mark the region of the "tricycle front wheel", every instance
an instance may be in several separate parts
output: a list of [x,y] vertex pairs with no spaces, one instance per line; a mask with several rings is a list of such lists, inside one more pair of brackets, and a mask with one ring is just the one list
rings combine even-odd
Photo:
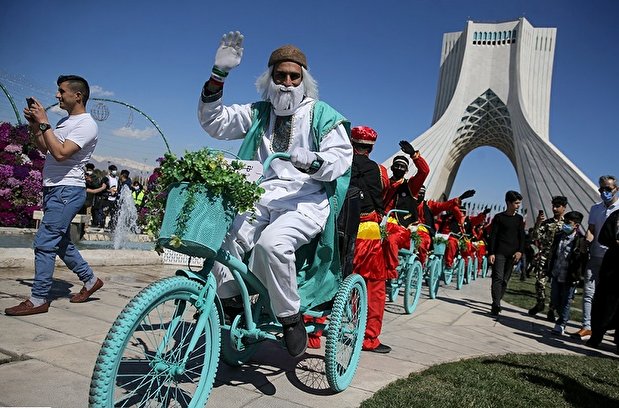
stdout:
[[335,297],[332,311],[329,320],[325,352],[325,369],[328,382],[332,390],[339,392],[347,388],[353,379],[359,361],[367,320],[367,288],[361,275],[351,274],[343,281]]

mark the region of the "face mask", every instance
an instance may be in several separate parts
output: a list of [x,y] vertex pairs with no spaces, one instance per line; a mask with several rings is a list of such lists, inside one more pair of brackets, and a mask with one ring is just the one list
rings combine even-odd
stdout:
[[93,171],[86,171],[87,176],[88,175],[92,175],[93,173]]
[[602,191],[600,194],[601,199],[606,203],[608,203],[612,201],[615,195],[615,194],[609,191]]
[[116,176],[117,175],[117,171],[111,171],[111,175]]
[[565,234],[571,234],[574,230],[574,226],[570,224],[564,224],[563,223],[562,230]]

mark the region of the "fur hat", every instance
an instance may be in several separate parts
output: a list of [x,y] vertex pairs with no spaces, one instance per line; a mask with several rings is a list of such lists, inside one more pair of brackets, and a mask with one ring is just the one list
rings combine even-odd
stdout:
[[307,62],[305,54],[297,47],[293,45],[285,45],[280,47],[273,51],[269,59],[268,64],[268,68],[278,63],[288,61],[294,62],[298,64],[307,69]]

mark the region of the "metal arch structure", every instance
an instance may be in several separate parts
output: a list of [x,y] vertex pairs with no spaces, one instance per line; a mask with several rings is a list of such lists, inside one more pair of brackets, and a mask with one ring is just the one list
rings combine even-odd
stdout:
[[[127,107],[131,110],[135,111],[146,118],[156,129],[159,133],[162,138],[169,154],[171,151],[169,145],[162,131],[156,122],[148,115],[136,107],[130,104],[120,101],[107,98],[94,98],[94,97],[89,100],[97,101],[110,102],[122,105]],[[45,108],[46,111],[58,105],[58,102]]]
[[17,121],[18,125],[22,125],[23,123],[19,114],[18,110],[14,101],[12,97],[8,91],[2,83],[0,83],[0,87],[5,95],[9,101],[15,114]]
[[[464,157],[474,149],[483,146],[494,147],[503,153],[512,164],[517,175],[526,211],[527,224],[532,225],[534,212],[549,206],[552,196],[561,195],[568,197],[569,208],[587,214],[590,208],[598,199],[597,188],[549,139],[550,95],[556,28],[534,28],[524,17],[515,21],[496,23],[477,23],[469,20],[463,32],[444,33],[439,81],[432,126],[410,143],[421,151],[431,170],[426,183],[426,196],[436,198],[444,194],[449,197],[457,172]],[[394,157],[399,153],[395,153],[382,164],[389,167]]]

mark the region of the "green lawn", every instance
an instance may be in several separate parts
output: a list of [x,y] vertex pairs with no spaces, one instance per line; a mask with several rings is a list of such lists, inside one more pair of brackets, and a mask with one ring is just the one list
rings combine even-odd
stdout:
[[[535,290],[535,277],[528,278],[524,281],[520,281],[520,275],[514,274],[510,280],[508,287],[504,296],[503,301],[516,306],[526,309],[530,309],[536,303]],[[580,324],[582,320],[582,287],[579,287],[572,303],[570,320]],[[548,309],[548,305],[550,298],[550,285],[548,284],[546,288],[546,308],[543,313],[537,315],[544,318]]]
[[485,357],[438,365],[419,373],[412,374],[407,378],[396,381],[377,392],[374,396],[361,404],[361,408],[432,407],[440,408],[455,407],[507,407],[511,408],[554,407],[619,407],[619,380],[617,359],[586,356],[535,354],[519,355],[511,355]]

